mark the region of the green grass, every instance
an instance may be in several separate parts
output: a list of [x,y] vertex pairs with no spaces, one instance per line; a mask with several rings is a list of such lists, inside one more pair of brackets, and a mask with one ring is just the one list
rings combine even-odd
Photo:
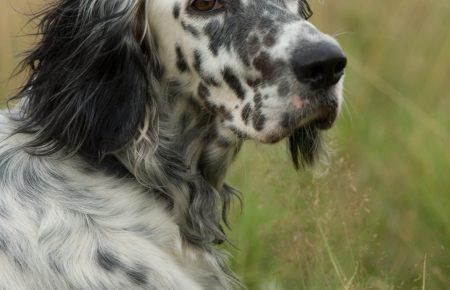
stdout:
[[231,233],[236,247],[234,265],[251,289],[450,289],[450,180],[448,176],[450,168],[450,118],[448,112],[450,108],[450,31],[450,3],[443,1],[327,1],[322,5],[314,1],[316,16],[312,21],[329,33],[336,34],[349,56],[350,65],[346,80],[346,107],[336,128],[329,133],[332,146],[335,150],[328,172],[322,174],[326,165],[314,170],[320,173],[307,172],[293,173],[284,146],[268,147],[252,144],[246,146],[230,175],[230,180],[245,193],[243,213],[235,213],[235,227]]
[[[450,92],[450,2],[445,0],[436,1],[402,0],[344,0],[322,1],[312,1],[316,15],[311,20],[323,30],[338,37],[349,57],[349,67],[346,79],[346,106],[336,127],[329,132],[329,144],[335,150],[329,164],[297,173],[292,169],[284,144],[269,147],[248,142],[229,174],[229,181],[244,193],[244,207],[242,213],[236,208],[233,215],[233,230],[229,233],[234,246],[229,246],[233,256],[233,267],[251,289],[318,289],[450,289]],[[5,94],[12,86],[0,86],[0,93]],[[5,54],[3,50],[0,66],[4,65]],[[3,1],[0,5],[0,14],[5,12]]]

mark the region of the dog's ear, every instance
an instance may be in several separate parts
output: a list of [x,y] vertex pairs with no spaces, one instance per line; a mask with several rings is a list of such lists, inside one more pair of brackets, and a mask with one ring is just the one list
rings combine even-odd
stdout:
[[[161,72],[149,34],[147,15],[148,0],[59,0],[51,7],[38,15],[41,40],[29,53],[22,64],[23,68],[30,68],[31,72],[28,81],[16,98],[25,98],[20,116],[22,122],[18,132],[33,132],[36,137],[27,145],[37,154],[48,154],[64,148],[69,153],[80,153],[97,158],[120,149],[135,137],[139,127],[148,113],[156,111],[156,90],[153,85],[160,78]],[[148,106],[153,106],[149,111]]]

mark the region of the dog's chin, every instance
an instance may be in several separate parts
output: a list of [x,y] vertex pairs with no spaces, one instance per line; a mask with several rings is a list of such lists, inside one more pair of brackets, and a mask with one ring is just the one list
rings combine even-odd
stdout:
[[321,151],[323,143],[322,132],[331,128],[332,128],[337,118],[338,112],[337,108],[321,106],[315,112],[297,119],[287,126],[283,126],[279,128],[272,133],[267,135],[261,139],[261,143],[272,144],[277,143],[287,138],[288,147],[294,166],[298,169],[308,166],[313,165]]
[[259,140],[262,144],[276,144],[283,140],[287,139],[288,147],[295,168],[298,169],[308,166],[313,165],[321,150],[322,146],[322,131],[325,129],[331,128],[332,124],[327,121],[319,120],[309,122],[304,125],[294,129],[289,129],[283,128],[272,134],[270,134]]
[[322,148],[323,141],[321,129],[312,123],[298,129],[288,137],[288,147],[291,157],[292,161],[294,165],[297,169],[308,166],[313,165],[317,158]]

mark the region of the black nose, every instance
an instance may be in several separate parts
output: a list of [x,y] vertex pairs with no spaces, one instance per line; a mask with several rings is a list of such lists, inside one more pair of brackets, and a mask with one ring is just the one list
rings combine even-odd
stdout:
[[292,63],[294,72],[297,78],[302,83],[310,84],[314,89],[321,89],[328,88],[337,83],[344,74],[344,70],[347,64],[347,60],[340,47],[334,44],[328,43],[319,43],[310,46],[298,48],[293,54]]

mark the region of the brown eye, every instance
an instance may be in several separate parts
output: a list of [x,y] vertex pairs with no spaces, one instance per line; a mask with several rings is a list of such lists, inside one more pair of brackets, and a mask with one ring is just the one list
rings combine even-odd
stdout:
[[209,12],[221,10],[224,8],[222,1],[218,0],[193,0],[191,4],[192,9],[196,11],[203,12]]

